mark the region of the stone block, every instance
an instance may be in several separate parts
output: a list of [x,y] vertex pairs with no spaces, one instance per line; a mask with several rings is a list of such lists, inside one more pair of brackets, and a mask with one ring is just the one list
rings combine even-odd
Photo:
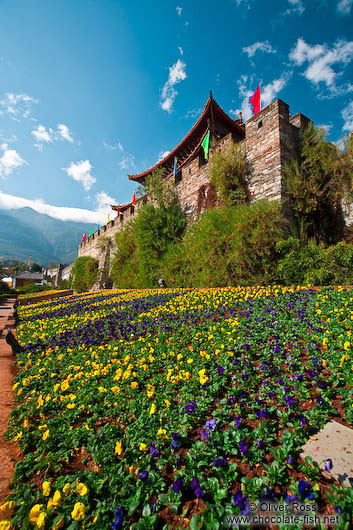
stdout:
[[313,462],[317,463],[321,469],[324,469],[326,460],[331,458],[333,466],[331,471],[324,471],[345,486],[349,486],[353,485],[353,429],[347,427],[335,421],[330,421],[315,436],[311,437],[303,447],[302,458],[309,456],[313,459]]

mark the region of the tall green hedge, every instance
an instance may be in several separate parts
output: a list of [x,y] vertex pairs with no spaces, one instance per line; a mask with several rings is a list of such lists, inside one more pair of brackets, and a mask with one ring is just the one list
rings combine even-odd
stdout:
[[82,292],[89,291],[93,286],[97,280],[98,274],[98,260],[92,257],[88,256],[81,256],[75,260],[72,272],[73,281],[72,284],[74,291],[78,292]]

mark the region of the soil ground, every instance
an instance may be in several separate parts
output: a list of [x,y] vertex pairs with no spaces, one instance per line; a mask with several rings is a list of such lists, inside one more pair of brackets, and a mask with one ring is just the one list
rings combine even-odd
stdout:
[[[4,435],[6,431],[10,412],[12,408],[16,406],[14,399],[13,384],[13,377],[15,373],[14,357],[11,348],[5,341],[6,326],[12,327],[14,322],[7,317],[12,317],[12,307],[15,299],[10,299],[1,303],[0,314],[0,415],[0,506],[10,491],[8,487],[12,477],[14,468],[14,460],[18,455],[18,447],[14,444],[4,439]],[[2,518],[2,512],[0,512],[0,521]],[[11,330],[15,335],[15,329]]]

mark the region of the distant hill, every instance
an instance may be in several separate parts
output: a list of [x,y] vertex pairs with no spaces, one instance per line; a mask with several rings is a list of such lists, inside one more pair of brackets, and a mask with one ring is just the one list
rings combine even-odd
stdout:
[[5,259],[17,259],[26,262],[31,255],[33,260],[46,266],[52,261],[59,263],[72,263],[77,256],[78,246],[84,232],[88,232],[96,225],[69,221],[62,221],[39,213],[28,207],[9,210],[0,209],[0,255]]

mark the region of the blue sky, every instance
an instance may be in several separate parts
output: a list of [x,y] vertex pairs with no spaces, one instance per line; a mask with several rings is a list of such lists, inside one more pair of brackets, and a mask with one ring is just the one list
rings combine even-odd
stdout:
[[289,104],[291,113],[301,112],[328,129],[328,138],[336,142],[353,127],[353,0],[220,0],[216,3],[206,0],[156,0],[152,2],[103,0],[1,0],[0,9],[0,208],[31,206],[41,212],[64,219],[103,222],[111,202],[123,203],[131,199],[135,184],[128,180],[127,174],[145,170],[179,142],[196,121],[212,89],[214,97],[225,111],[236,117],[241,109],[246,119],[251,115],[248,99],[261,82],[263,107],[278,97]]

